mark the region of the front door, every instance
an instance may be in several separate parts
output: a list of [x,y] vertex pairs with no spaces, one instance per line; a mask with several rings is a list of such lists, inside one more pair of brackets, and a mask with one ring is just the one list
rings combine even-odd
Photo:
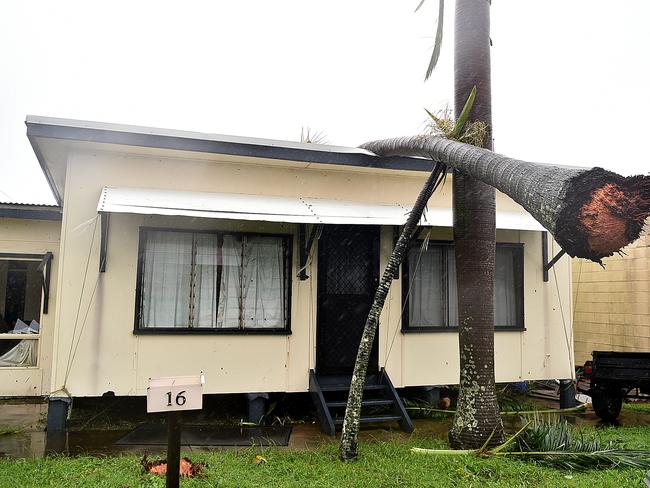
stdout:
[[[318,243],[318,291],[316,368],[319,374],[352,374],[354,364],[364,325],[378,284],[379,262],[379,227],[373,226],[325,225]],[[377,333],[368,367],[368,372],[376,372],[378,368]]]

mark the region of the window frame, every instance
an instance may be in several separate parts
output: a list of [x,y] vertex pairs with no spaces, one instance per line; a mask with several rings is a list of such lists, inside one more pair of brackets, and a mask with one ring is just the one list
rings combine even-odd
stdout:
[[[40,369],[40,343],[43,325],[42,321],[44,313],[44,306],[46,298],[43,288],[41,284],[40,294],[39,321],[39,332],[35,334],[4,333],[0,333],[0,340],[32,340],[37,341],[36,364],[29,366],[14,366],[0,367],[0,371],[10,371],[32,369]],[[18,261],[41,262],[46,258],[46,253],[38,253],[0,252],[0,261]],[[47,279],[43,276],[43,283]]]
[[[293,246],[295,237],[293,233],[279,233],[247,232],[209,229],[175,228],[140,226],[139,234],[134,319],[133,335],[271,335],[291,335],[291,317],[293,274]],[[283,238],[285,266],[285,277],[287,293],[286,327],[280,328],[254,328],[178,327],[140,327],[141,316],[143,308],[143,297],[142,292],[146,237],[147,233],[156,231],[167,232],[176,232],[198,234],[251,236],[272,237]]]
[[[443,326],[421,327],[410,326],[409,319],[409,308],[408,295],[410,275],[407,255],[406,259],[402,262],[401,299],[402,306],[401,327],[401,333],[458,333],[459,326]],[[520,267],[519,277],[515,291],[521,299],[518,321],[521,325],[512,326],[498,325],[494,327],[495,332],[506,332],[510,331],[521,332],[526,331],[525,320],[525,298],[524,294],[525,270],[524,252],[525,248],[523,243],[505,242],[496,242],[497,247],[503,247],[514,248],[517,253],[515,260],[515,270]],[[440,240],[430,240],[429,245],[445,246],[447,252],[454,247],[454,241]],[[410,242],[407,254],[414,247],[418,247],[422,245],[423,239],[414,239]],[[448,289],[447,269],[445,265],[444,273],[445,281],[444,285],[446,290]],[[448,302],[444,305],[448,308]]]

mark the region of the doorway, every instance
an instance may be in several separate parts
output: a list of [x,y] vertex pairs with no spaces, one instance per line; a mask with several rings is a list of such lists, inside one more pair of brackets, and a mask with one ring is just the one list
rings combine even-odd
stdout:
[[[318,278],[316,370],[319,374],[352,374],[363,329],[379,281],[379,227],[358,225],[325,225],[318,243]],[[368,368],[369,373],[378,372],[378,334],[376,334]]]

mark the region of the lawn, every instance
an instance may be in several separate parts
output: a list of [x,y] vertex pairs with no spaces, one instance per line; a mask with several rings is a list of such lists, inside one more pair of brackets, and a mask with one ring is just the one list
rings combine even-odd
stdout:
[[[367,442],[362,445],[360,458],[356,462],[342,463],[337,460],[336,445],[326,444],[315,450],[291,450],[284,448],[252,448],[184,453],[194,461],[205,461],[209,465],[202,477],[183,481],[181,486],[211,486],[241,487],[252,486],[285,487],[382,487],[403,486],[468,487],[472,486],[533,487],[608,487],[640,486],[645,471],[636,469],[604,469],[576,472],[554,469],[514,460],[469,458],[465,459],[446,459],[414,454],[408,451],[411,446],[438,448],[447,447],[443,441],[430,439],[415,433],[407,441]],[[80,486],[95,487],[115,487],[164,486],[164,478],[143,473],[137,456],[127,455],[114,457],[59,457],[31,460],[0,460],[0,487]],[[623,441],[631,448],[647,448],[650,444],[650,428],[623,427],[602,429],[586,428],[587,433]],[[267,462],[255,463],[256,455],[262,455]]]

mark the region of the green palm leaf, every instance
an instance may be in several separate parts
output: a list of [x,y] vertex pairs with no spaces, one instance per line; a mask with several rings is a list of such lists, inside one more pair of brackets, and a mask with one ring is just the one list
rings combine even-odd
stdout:
[[[437,64],[441,52],[443,33],[444,5],[444,0],[439,0],[439,8],[435,38],[433,50],[425,76],[425,81],[428,80]],[[423,4],[425,0],[421,0],[415,10],[417,12]]]

